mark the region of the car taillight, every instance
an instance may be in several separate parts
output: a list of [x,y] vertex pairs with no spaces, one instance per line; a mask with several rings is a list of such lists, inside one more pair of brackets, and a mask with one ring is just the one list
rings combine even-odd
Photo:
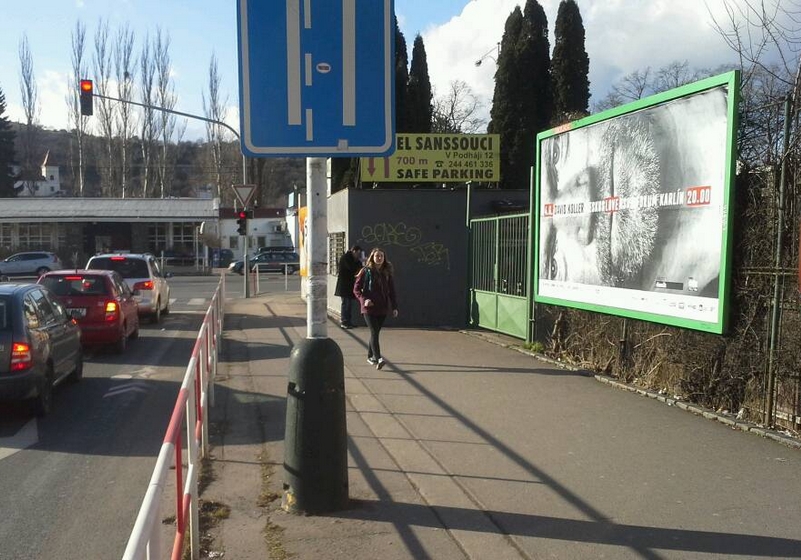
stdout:
[[153,288],[153,282],[149,280],[141,282],[137,282],[134,286],[134,291],[141,290],[152,290]]
[[12,346],[10,366],[11,371],[22,371],[31,367],[32,363],[32,356],[29,344],[14,342]]
[[119,309],[117,302],[113,301],[107,301],[105,308],[105,321],[111,321],[116,320],[118,315]]

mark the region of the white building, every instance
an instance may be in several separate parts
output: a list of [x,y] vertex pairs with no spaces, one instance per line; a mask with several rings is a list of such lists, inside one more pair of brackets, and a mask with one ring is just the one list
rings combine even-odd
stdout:
[[[32,178],[15,182],[14,188],[18,191],[18,197],[59,197],[65,195],[60,182],[59,166],[49,164],[49,150],[45,155],[41,167],[41,176],[35,179]],[[15,165],[11,169],[16,176],[20,171],[20,167]]]

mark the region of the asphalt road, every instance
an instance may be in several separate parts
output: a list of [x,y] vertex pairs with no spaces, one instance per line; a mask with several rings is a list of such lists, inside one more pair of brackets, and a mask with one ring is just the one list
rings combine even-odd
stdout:
[[0,510],[5,515],[0,527],[0,560],[76,560],[121,558],[150,479],[201,321],[219,278],[211,277],[178,277],[171,279],[171,313],[157,325],[143,321],[139,339],[131,342],[123,356],[102,350],[87,353],[83,380],[77,384],[66,384],[56,388],[53,413],[42,419],[32,418],[24,406],[13,404],[0,404]]

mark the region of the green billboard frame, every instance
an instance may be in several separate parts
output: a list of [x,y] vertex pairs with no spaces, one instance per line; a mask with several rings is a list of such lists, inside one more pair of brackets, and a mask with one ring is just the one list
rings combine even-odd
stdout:
[[[726,333],[729,311],[728,295],[730,291],[733,213],[732,208],[733,199],[732,194],[736,163],[736,141],[740,92],[740,72],[735,70],[657,94],[538,133],[536,140],[536,164],[533,172],[530,214],[531,223],[535,226],[530,228],[531,268],[530,281],[533,288],[529,293],[532,309],[535,303],[549,304],[624,317],[718,334]],[[540,206],[542,141],[556,135],[661,105],[678,99],[722,87],[726,87],[727,121],[723,190],[719,280],[717,298],[717,316],[715,321],[705,321],[629,309],[621,307],[572,300],[540,294],[540,239],[541,217]]]

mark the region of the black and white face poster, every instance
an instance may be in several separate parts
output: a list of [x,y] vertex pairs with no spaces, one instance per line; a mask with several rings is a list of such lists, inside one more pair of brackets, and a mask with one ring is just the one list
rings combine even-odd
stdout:
[[724,264],[727,231],[728,169],[731,159],[728,86],[720,86],[548,136],[540,140],[538,173],[539,187],[538,288],[537,297],[623,310],[629,313],[672,317],[679,321],[718,323],[720,312],[721,275]]

